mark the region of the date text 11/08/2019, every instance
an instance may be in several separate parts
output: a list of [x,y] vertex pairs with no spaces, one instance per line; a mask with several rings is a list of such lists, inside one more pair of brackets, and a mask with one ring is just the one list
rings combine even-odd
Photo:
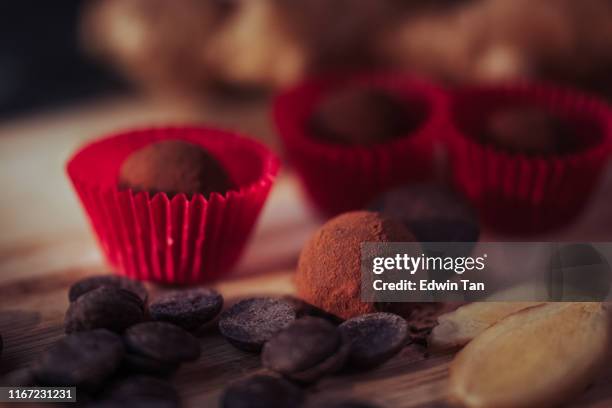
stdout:
[[485,286],[484,282],[475,282],[465,279],[455,282],[448,280],[441,282],[434,280],[422,280],[416,281],[406,280],[402,280],[395,282],[385,282],[382,280],[373,280],[373,289],[376,291],[461,291],[485,291]]

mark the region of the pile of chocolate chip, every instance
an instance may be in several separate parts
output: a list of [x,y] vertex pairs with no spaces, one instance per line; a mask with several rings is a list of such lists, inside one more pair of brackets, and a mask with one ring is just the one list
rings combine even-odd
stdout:
[[253,406],[251,401],[258,401],[258,406],[293,407],[297,406],[360,407],[375,407],[370,402],[337,396],[308,396],[304,388],[327,375],[335,373],[342,369],[363,370],[381,365],[400,351],[409,341],[409,325],[402,317],[389,313],[373,313],[359,316],[342,322],[337,318],[295,298],[251,298],[240,301],[221,314],[219,321],[219,331],[234,346],[247,352],[261,352],[261,363],[268,373],[260,373],[238,381],[226,389],[222,397],[222,407],[229,408]]
[[77,386],[77,401],[96,407],[151,406],[169,408],[181,406],[178,393],[166,378],[177,370],[182,363],[197,360],[200,355],[200,342],[191,332],[203,327],[218,315],[223,305],[223,297],[212,289],[198,288],[167,293],[148,304],[148,293],[142,283],[118,276],[103,275],[84,279],[74,284],[69,291],[70,304],[65,317],[65,330],[67,334],[40,355],[30,367],[14,371],[2,380],[4,386]]
[[65,336],[40,355],[31,366],[12,372],[2,380],[1,385],[14,386],[77,386],[77,400],[95,407],[146,406],[177,408],[180,404],[178,393],[167,379],[181,364],[199,359],[201,343],[194,334],[218,321],[219,332],[235,347],[244,351],[261,353],[262,371],[229,385],[222,395],[221,406],[225,408],[248,407],[375,407],[372,403],[340,395],[312,395],[306,388],[325,376],[344,370],[363,370],[381,365],[396,354],[410,342],[419,343],[435,322],[428,304],[420,304],[410,322],[395,314],[381,312],[362,315],[344,321],[294,297],[273,298],[269,297],[247,298],[236,303],[222,313],[223,297],[213,289],[197,288],[168,292],[149,302],[147,291],[142,283],[121,277],[104,275],[87,278],[75,283],[68,292],[70,304],[65,316]]

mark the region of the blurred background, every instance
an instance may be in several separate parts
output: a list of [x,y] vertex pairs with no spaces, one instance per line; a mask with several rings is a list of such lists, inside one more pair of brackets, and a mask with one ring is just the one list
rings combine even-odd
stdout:
[[27,0],[2,4],[3,34],[0,39],[0,114],[3,118],[110,94],[137,92],[191,109],[203,105],[211,95],[241,100],[265,97],[267,93],[310,74],[332,70],[384,68],[417,72],[447,83],[493,81],[527,77],[571,84],[608,97],[612,82],[608,73],[612,62],[612,2],[608,0],[432,0],[333,0],[67,0],[49,3]]
[[[310,75],[331,71],[381,69],[415,72],[447,85],[529,78],[565,84],[592,92],[609,100],[612,94],[612,1],[608,0],[148,0],[65,0],[57,2],[26,1],[2,2],[0,48],[0,187],[0,281],[11,276],[23,276],[80,264],[100,262],[100,256],[63,169],[67,159],[83,142],[118,129],[164,122],[199,121],[252,134],[278,150],[277,140],[269,120],[269,101],[275,91]],[[305,216],[309,210],[297,198],[299,188],[282,176],[262,217],[264,244],[245,256],[244,264],[261,270],[274,268],[264,260],[272,257],[290,265],[304,240],[319,221]],[[591,211],[586,224],[612,225],[612,213]],[[284,231],[299,231],[294,238],[274,233],[274,224]],[[590,241],[599,237],[589,231]],[[599,200],[604,208],[608,200]]]

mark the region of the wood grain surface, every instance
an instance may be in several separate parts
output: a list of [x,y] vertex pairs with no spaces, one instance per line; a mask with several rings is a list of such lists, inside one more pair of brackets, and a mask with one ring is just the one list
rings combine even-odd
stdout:
[[[116,98],[0,124],[0,289],[0,331],[6,344],[0,362],[0,374],[26,365],[46,347],[63,334],[62,322],[67,303],[67,289],[73,281],[91,274],[108,272],[77,201],[64,174],[63,166],[70,153],[85,141],[111,130],[162,122],[204,121],[253,133],[273,144],[265,104],[258,104],[227,108],[221,103],[196,112],[190,112],[133,98]],[[292,294],[291,272],[303,243],[321,222],[304,201],[294,174],[284,169],[262,214],[258,227],[238,267],[228,279],[214,284],[230,303],[236,298],[258,294]],[[445,390],[451,354],[431,355],[426,357],[413,347],[407,347],[400,355],[375,370],[359,373],[344,372],[324,379],[312,388],[312,392],[349,393],[375,401],[386,407],[444,407]],[[259,356],[236,350],[213,330],[201,336],[204,353],[197,362],[183,366],[173,379],[187,407],[215,407],[224,387],[230,382],[260,369]],[[551,236],[536,237],[531,240],[565,239],[612,240],[612,213],[609,208],[612,197],[612,172],[608,171],[599,190],[582,217],[566,229]],[[572,406],[612,407],[612,365]],[[485,231],[484,240],[503,240]],[[153,291],[163,290],[152,286]]]
[[[33,278],[0,285],[0,292],[4,295],[0,300],[0,331],[4,338],[6,346],[2,357],[1,370],[3,372],[28,365],[39,353],[63,335],[63,316],[68,305],[67,288],[74,281],[89,274],[108,272],[102,268],[68,270],[50,274],[43,279]],[[452,359],[450,355],[439,355],[426,358],[422,347],[408,346],[399,356],[376,370],[358,373],[346,372],[324,379],[311,389],[313,394],[325,392],[338,393],[348,393],[375,401],[390,407],[429,406],[442,403],[448,362]],[[213,328],[200,334],[203,353],[198,362],[183,365],[172,379],[188,407],[212,407],[217,405],[222,390],[228,383],[248,374],[261,370],[259,355],[240,351],[230,345]],[[292,271],[279,272],[224,281],[213,285],[224,295],[227,304],[231,304],[241,297],[257,295],[284,295],[293,293]],[[165,289],[152,285],[148,286],[153,295]]]

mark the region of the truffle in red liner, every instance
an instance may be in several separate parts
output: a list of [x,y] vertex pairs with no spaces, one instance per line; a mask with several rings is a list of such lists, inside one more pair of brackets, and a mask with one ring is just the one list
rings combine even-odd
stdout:
[[400,137],[405,135],[419,125],[424,115],[421,109],[408,109],[403,105],[402,100],[385,91],[367,87],[351,88],[333,93],[322,100],[313,113],[309,121],[309,126],[313,135],[324,142],[348,145],[374,145]]
[[[279,160],[260,143],[229,132],[199,127],[170,127],[145,129],[122,132],[88,144],[73,156],[67,166],[67,171],[87,213],[103,250],[109,261],[119,272],[132,278],[175,284],[187,284],[218,278],[235,264],[246,242],[273,183],[279,167]],[[211,192],[205,197],[204,192],[171,191],[172,197],[164,192],[152,193],[119,188],[119,177],[121,166],[132,153],[161,141],[178,140],[201,147],[222,166],[235,187],[225,192]]]
[[[273,113],[275,123],[291,163],[295,168],[309,198],[321,212],[330,215],[361,208],[377,195],[392,187],[432,178],[435,140],[440,130],[440,112],[445,102],[444,95],[432,85],[409,76],[393,74],[360,74],[362,75],[332,76],[308,80],[280,94],[274,102]],[[405,112],[405,117],[398,120],[398,112]],[[380,127],[380,133],[375,133],[376,127]]]
[[[462,88],[453,92],[450,103],[447,137],[454,183],[476,206],[486,224],[502,232],[514,234],[532,234],[563,226],[577,216],[588,200],[608,159],[611,147],[612,123],[609,107],[605,103],[576,91],[544,85],[523,83],[512,85],[485,86]],[[498,134],[493,142],[480,138],[494,117],[504,111],[525,109],[533,111],[536,107],[556,119],[557,125],[542,126],[541,119],[506,119],[505,135]]]

